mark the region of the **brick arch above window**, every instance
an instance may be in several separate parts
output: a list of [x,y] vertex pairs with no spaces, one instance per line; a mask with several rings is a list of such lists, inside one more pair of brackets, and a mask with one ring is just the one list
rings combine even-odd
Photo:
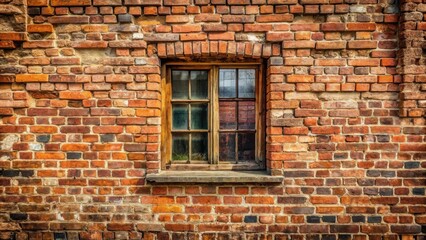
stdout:
[[256,42],[246,42],[224,41],[191,41],[189,42],[179,42],[157,43],[155,47],[156,48],[158,57],[163,58],[206,58],[211,57],[233,59],[244,59],[242,58],[257,59],[262,58],[266,59],[275,56],[281,56],[281,44],[264,43]]

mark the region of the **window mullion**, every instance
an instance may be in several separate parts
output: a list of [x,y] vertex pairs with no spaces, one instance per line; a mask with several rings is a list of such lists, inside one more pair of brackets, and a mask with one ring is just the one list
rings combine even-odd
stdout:
[[210,83],[211,89],[211,124],[211,130],[212,148],[211,146],[212,158],[211,163],[214,164],[219,164],[219,119],[218,88],[218,68],[217,66],[213,66],[211,70],[211,85]]

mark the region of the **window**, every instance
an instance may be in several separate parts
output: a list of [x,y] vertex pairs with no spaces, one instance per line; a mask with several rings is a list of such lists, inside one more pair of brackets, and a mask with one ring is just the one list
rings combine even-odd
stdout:
[[163,128],[162,143],[163,168],[173,170],[249,170],[264,169],[264,120],[262,115],[264,110],[262,102],[264,97],[262,85],[262,70],[259,64],[237,65],[209,65],[167,64],[165,70],[162,124]]

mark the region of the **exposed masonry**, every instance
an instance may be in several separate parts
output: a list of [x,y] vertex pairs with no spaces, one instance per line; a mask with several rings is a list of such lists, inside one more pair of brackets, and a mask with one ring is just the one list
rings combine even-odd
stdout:
[[[0,157],[0,239],[129,239],[251,239],[422,239],[426,231],[425,162],[426,156],[425,130],[426,91],[425,56],[426,5],[425,1],[329,0],[28,0],[0,0]],[[267,167],[271,174],[285,176],[283,184],[180,184],[152,185],[145,181],[146,174],[160,172],[161,117],[161,64],[176,59],[187,61],[238,61],[264,59],[266,68]]]

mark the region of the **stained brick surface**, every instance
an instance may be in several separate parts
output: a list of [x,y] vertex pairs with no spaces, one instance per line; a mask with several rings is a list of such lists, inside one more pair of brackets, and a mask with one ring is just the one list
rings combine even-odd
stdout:
[[[422,239],[425,235],[426,213],[425,179],[426,155],[425,117],[426,111],[426,2],[416,1],[243,0],[2,0],[0,8],[0,239],[7,239],[150,239],[215,239],[219,238],[314,239],[395,239],[401,237]],[[266,165],[271,174],[285,177],[282,184],[187,184],[153,185],[145,181],[146,174],[161,172],[161,63],[177,59],[192,61],[243,61],[259,59],[265,62],[266,126]]]

